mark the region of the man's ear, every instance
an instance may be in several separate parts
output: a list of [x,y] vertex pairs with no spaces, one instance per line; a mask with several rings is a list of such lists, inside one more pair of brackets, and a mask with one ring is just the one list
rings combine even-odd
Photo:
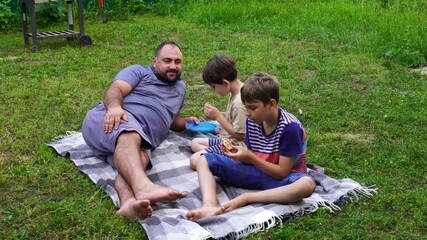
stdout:
[[226,80],[227,79],[222,79],[223,84],[227,85],[230,84],[230,81]]
[[154,56],[151,61],[152,61],[152,65],[155,65],[157,61],[157,58]]

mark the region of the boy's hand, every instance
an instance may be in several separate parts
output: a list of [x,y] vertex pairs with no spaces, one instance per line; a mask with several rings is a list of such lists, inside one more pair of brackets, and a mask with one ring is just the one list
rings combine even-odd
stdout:
[[250,160],[251,158],[249,157],[251,153],[246,147],[242,146],[237,146],[233,145],[232,149],[223,151],[225,155],[237,161],[247,164],[251,164]]
[[208,103],[205,103],[203,110],[203,113],[207,119],[212,120],[217,120],[218,117],[221,113],[217,108],[213,106]]
[[222,139],[221,142],[221,148],[222,152],[235,152],[238,150],[233,147],[238,145],[237,144],[234,140],[230,139]]

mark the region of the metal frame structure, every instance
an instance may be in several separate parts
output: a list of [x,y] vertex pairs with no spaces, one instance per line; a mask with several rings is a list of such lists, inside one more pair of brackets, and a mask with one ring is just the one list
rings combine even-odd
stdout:
[[[29,44],[29,38],[33,39],[32,40],[33,46],[33,51],[39,51],[38,40],[46,40],[58,38],[67,38],[67,40],[78,37],[79,41],[82,46],[88,45],[92,45],[92,39],[84,33],[84,23],[83,4],[83,0],[77,0],[78,4],[78,10],[79,32],[74,31],[74,24],[72,6],[73,0],[65,0],[67,4],[68,16],[68,30],[64,30],[44,32],[37,32],[36,15],[35,8],[35,4],[51,2],[55,2],[59,0],[20,0],[21,4],[22,16],[22,20],[24,35],[24,42],[27,47]],[[31,25],[31,32],[28,31],[27,6],[28,3]]]

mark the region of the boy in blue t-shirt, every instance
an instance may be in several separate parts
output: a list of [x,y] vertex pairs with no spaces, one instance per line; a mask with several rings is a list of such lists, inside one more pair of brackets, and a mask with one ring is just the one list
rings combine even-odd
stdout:
[[[305,155],[306,145],[306,136],[304,128],[295,116],[278,107],[280,86],[277,78],[262,72],[251,75],[245,83],[241,90],[241,98],[246,110],[247,117],[245,143],[247,147],[234,145],[230,151],[223,147],[224,155],[212,153],[206,153],[195,159],[191,159],[190,164],[192,168],[197,170],[203,201],[203,207],[188,212],[186,216],[191,220],[195,220],[221,214],[244,206],[253,203],[274,203],[287,204],[296,202],[310,195],[315,190],[315,182],[307,173],[307,168]],[[218,207],[216,192],[216,184],[214,176],[218,177],[223,181],[232,186],[248,189],[257,189],[262,191],[245,193]]]

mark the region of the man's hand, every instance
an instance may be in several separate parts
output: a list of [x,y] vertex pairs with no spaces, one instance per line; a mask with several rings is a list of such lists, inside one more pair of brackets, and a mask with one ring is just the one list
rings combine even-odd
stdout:
[[113,129],[118,129],[120,124],[121,119],[125,120],[123,121],[128,121],[128,119],[125,111],[120,107],[114,107],[108,109],[107,112],[104,117],[104,130],[107,134],[108,133],[112,132]]
[[179,112],[178,114],[173,121],[170,128],[173,131],[181,131],[186,130],[186,125],[189,123],[193,123],[198,124],[199,122],[199,120],[195,117],[181,117]]
[[212,120],[217,120],[217,119],[221,114],[221,112],[215,107],[208,103],[205,103],[203,110],[203,113],[207,119]]
[[188,123],[193,123],[198,124],[199,122],[198,118],[197,118],[193,116],[192,117],[188,117],[184,118],[183,119],[185,123],[186,126]]

